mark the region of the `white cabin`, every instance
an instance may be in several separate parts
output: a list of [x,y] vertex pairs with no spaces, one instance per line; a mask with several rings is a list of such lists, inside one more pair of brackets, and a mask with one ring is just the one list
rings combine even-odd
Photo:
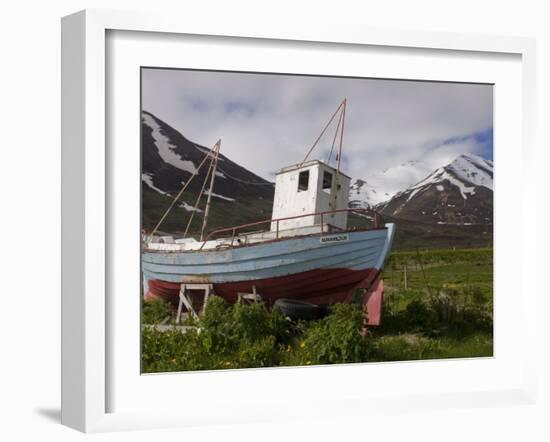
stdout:
[[[321,161],[313,160],[283,168],[276,174],[275,191],[272,216],[272,220],[303,215],[310,213],[316,213],[348,208],[350,177]],[[282,230],[306,227],[321,224],[321,215],[316,215],[288,220],[280,221],[278,229]],[[323,216],[323,224],[328,224],[343,229],[347,229],[347,211]],[[271,222],[271,231],[277,231],[277,223]]]

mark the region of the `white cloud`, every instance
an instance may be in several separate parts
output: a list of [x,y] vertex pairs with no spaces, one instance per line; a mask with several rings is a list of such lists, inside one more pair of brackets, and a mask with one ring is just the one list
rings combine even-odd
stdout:
[[[484,85],[365,79],[354,79],[150,69],[144,69],[143,74],[142,97],[143,107],[175,128],[192,141],[205,145],[213,145],[218,138],[222,138],[222,152],[243,166],[268,179],[281,167],[301,160],[342,99],[349,98],[345,127],[344,149],[346,172],[356,178],[375,177],[384,170],[411,160],[422,160],[430,170],[452,161],[457,155],[467,152],[479,153],[480,145],[466,135],[484,131],[492,127],[492,86]],[[321,159],[326,159],[334,131],[329,131],[312,156]],[[447,142],[455,136],[458,142]]]

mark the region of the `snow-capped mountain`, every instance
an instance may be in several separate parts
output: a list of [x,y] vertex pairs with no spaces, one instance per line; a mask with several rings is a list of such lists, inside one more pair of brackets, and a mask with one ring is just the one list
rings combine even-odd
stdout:
[[412,186],[428,174],[434,169],[423,161],[415,160],[410,160],[386,169],[382,171],[369,174],[368,181],[361,179],[355,180],[351,186],[349,195],[350,207],[360,207],[362,208],[375,207],[389,200],[397,193]]
[[449,172],[464,182],[468,182],[476,186],[483,186],[493,190],[493,162],[473,154],[463,154],[446,167],[449,171]]
[[393,217],[431,223],[446,224],[492,224],[493,208],[493,162],[472,154],[463,154],[446,166],[438,168],[422,180],[403,191],[398,193],[380,208],[382,213]]
[[349,207],[354,208],[369,208],[375,206],[380,199],[376,190],[376,189],[367,182],[361,179],[356,179],[350,187],[349,196]]
[[[142,111],[142,180],[143,222],[145,230],[155,225],[172,199],[181,189],[183,184],[196,172],[208,149],[189,140],[176,130],[151,113]],[[211,220],[212,228],[219,224],[228,225],[260,220],[270,218],[274,189],[273,184],[232,161],[227,156],[220,154],[212,196],[213,204]],[[167,218],[167,226],[162,226],[168,231],[183,228],[190,212],[201,212],[204,208],[206,197],[203,197],[201,204],[194,210],[196,198],[200,191],[208,170],[208,164],[205,163],[180,199],[175,215]],[[222,153],[224,147],[222,139]]]
[[[203,159],[208,148],[194,143],[187,139],[177,131],[152,114],[144,111],[142,115],[142,180],[150,189],[165,195],[174,195],[182,188],[182,183],[191,177]],[[224,155],[220,154],[214,187],[212,196],[217,200],[234,201],[243,197],[251,197],[258,196],[266,198],[272,198],[274,190],[272,184],[232,161]],[[207,170],[207,164],[200,169],[197,177],[190,183],[190,190],[195,193],[199,192]]]

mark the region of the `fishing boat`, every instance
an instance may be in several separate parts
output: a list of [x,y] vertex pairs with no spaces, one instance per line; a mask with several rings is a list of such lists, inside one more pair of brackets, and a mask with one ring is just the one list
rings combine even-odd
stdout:
[[[236,302],[243,293],[254,293],[269,305],[281,298],[326,305],[341,302],[351,302],[354,291],[358,288],[365,289],[364,293],[378,293],[377,305],[381,303],[381,273],[390,251],[395,231],[395,224],[382,225],[380,215],[372,209],[353,209],[348,207],[350,177],[341,171],[341,165],[346,99],[340,105],[302,161],[283,168],[276,175],[272,218],[242,225],[220,228],[207,233],[206,229],[221,140],[208,152],[198,169],[208,162],[209,166],[202,188],[209,184],[208,199],[204,213],[200,240],[187,236],[187,230],[181,237],[156,234],[158,229],[169,211],[176,203],[191,180],[187,181],[153,231],[144,238],[142,249],[142,268],[145,300],[160,298],[177,303],[183,286],[209,285],[214,293],[230,302]],[[338,121],[328,161],[307,159],[336,116]],[[353,213],[370,225],[348,227],[349,213]],[[333,151],[337,151],[333,165],[329,164]],[[196,208],[202,194],[197,197]]]

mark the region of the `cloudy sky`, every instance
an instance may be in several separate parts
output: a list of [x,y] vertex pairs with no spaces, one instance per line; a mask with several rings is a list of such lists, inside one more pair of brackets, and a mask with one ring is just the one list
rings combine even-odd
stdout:
[[[222,153],[262,177],[273,180],[274,174],[281,167],[301,161],[343,98],[348,98],[344,140],[344,173],[373,182],[386,170],[397,170],[404,162],[415,161],[422,165],[420,175],[450,162],[462,153],[473,153],[492,160],[493,90],[491,85],[422,82],[386,80],[176,70],[142,69],[142,108],[152,113],[198,144],[210,146],[222,138]],[[310,158],[327,160],[336,124],[336,120],[333,129],[329,130]]]

